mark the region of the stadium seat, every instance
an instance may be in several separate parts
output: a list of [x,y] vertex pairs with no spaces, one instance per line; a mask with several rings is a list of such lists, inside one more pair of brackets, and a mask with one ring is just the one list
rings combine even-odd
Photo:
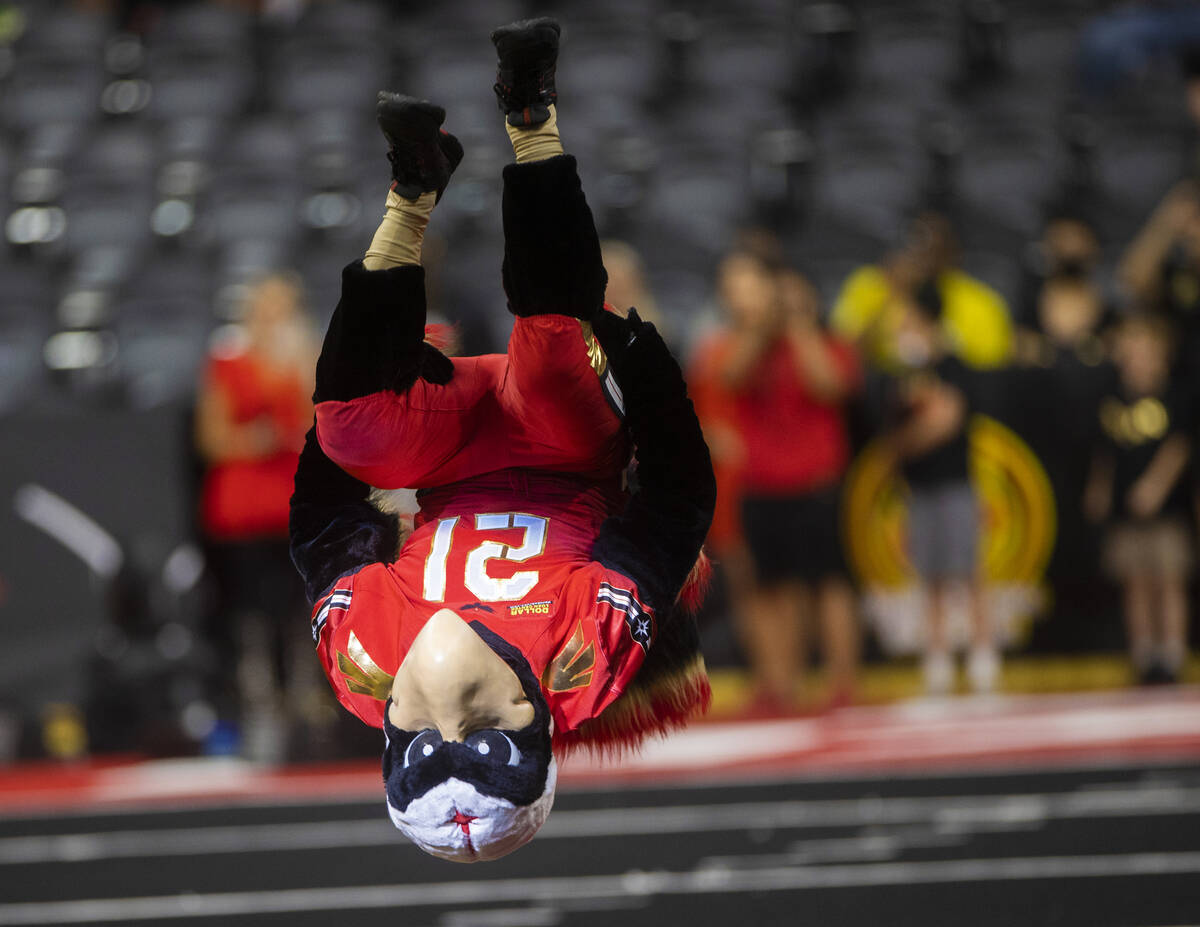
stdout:
[[622,30],[598,30],[585,33],[577,27],[569,39],[569,60],[564,50],[564,64],[557,81],[561,92],[570,94],[573,101],[577,99],[586,106],[588,97],[599,95],[615,97],[623,104],[627,119],[630,111],[654,87],[654,46],[651,36]]
[[[143,410],[167,403],[184,401],[193,393],[212,327],[211,321],[195,311],[177,313],[169,318],[155,318],[143,312],[128,311],[119,315],[115,329],[118,347],[118,368],[130,402],[135,408]],[[193,309],[198,310],[202,307],[198,304]]]
[[1124,239],[1131,237],[1170,187],[1187,172],[1189,166],[1183,139],[1178,134],[1125,122],[1103,126],[1093,157],[1094,175],[1099,194],[1113,207],[1115,226],[1108,233]]
[[281,114],[270,114],[265,116],[244,119],[230,131],[220,152],[220,166],[236,171],[258,170],[263,173],[278,176],[292,176],[298,172],[301,152],[300,140],[296,137],[296,124]]
[[30,50],[20,52],[13,72],[10,76],[0,104],[4,124],[10,129],[19,132],[28,132],[44,124],[85,123],[93,120],[100,114],[99,99],[103,83],[103,74],[98,56],[55,50]]
[[[111,291],[120,286],[136,272],[145,254],[144,241],[135,241],[127,243],[94,243],[75,254],[68,268],[66,278],[68,285],[93,291]],[[72,320],[72,324],[94,324],[90,321]]]
[[134,184],[140,181],[148,185],[152,181],[154,168],[157,162],[156,141],[151,126],[137,122],[113,122],[105,124],[79,142],[76,150],[70,153],[68,164],[72,185],[112,180]]
[[227,139],[228,128],[221,119],[204,116],[184,116],[176,118],[170,118],[160,124],[158,135],[159,139],[161,160],[163,164],[178,160],[198,161],[203,163],[211,161],[220,147]]
[[859,81],[862,88],[885,88],[891,96],[907,98],[913,102],[930,100],[946,95],[960,72],[960,59],[957,44],[956,22],[951,18],[950,11],[940,6],[902,4],[890,9],[882,7],[863,17],[863,28],[856,57]]
[[1008,57],[1012,76],[1030,85],[1039,84],[1043,92],[1064,93],[1073,87],[1077,64],[1080,22],[1078,17],[1051,5],[1026,4],[1013,11],[1009,23]]
[[977,127],[966,135],[954,179],[954,189],[960,201],[979,215],[981,221],[993,222],[1027,240],[1039,232],[1043,205],[1053,191],[1057,176],[1055,140],[1035,131],[1021,131],[1015,126],[1004,126],[992,131]]
[[291,40],[272,52],[273,63],[269,70],[271,108],[294,114],[331,109],[368,108],[373,100],[375,92],[389,83],[387,61],[379,44],[367,34],[353,39],[318,37]]
[[259,241],[272,240],[291,235],[297,227],[300,192],[294,184],[286,183],[267,184],[267,178],[257,174],[247,174],[240,176],[224,176],[213,188],[208,197],[208,204],[202,215],[208,240],[220,246],[245,240]]
[[0,278],[4,283],[0,297],[0,414],[10,410],[36,390],[44,381],[41,359],[41,347],[50,330],[49,308],[53,298],[53,284],[48,272],[29,263],[6,261],[0,264]]
[[151,87],[151,97],[147,113],[157,120],[175,120],[192,117],[227,119],[246,111],[253,93],[255,76],[249,57],[234,50],[220,47],[153,45],[148,54],[146,75]]
[[917,126],[910,112],[893,113],[877,121],[860,111],[851,118],[821,120],[816,133],[817,156],[813,175],[811,208],[814,222],[829,222],[873,239],[887,240],[893,236],[905,213],[914,208],[921,196],[926,178],[926,157],[920,146]]
[[187,0],[181,3],[163,4],[163,15],[146,38],[152,47],[191,48],[204,49],[236,55],[241,54],[253,44],[254,18],[244,6],[236,4],[200,2],[196,0]]
[[[522,0],[492,0],[484,5],[473,0],[426,0],[423,9],[415,10],[414,23],[402,18],[396,25],[398,33],[407,33],[407,40],[426,48],[435,43],[426,43],[421,34],[427,30],[435,33],[443,30],[452,32],[463,38],[474,37],[475,49],[483,49],[486,55],[490,48],[486,37],[498,24],[517,20],[530,15],[530,5]],[[565,29],[569,35],[572,17],[563,17]]]
[[0,416],[14,408],[44,385],[44,373],[41,361],[41,349],[49,330],[44,324],[29,318],[0,318]]
[[743,165],[717,158],[712,160],[664,161],[657,172],[646,203],[646,226],[656,230],[656,260],[679,266],[710,264],[717,259],[729,243],[731,231],[748,218],[749,202],[744,192]]
[[117,181],[103,182],[97,181],[88,185],[70,186],[63,197],[62,204],[67,216],[66,247],[70,253],[78,254],[98,244],[134,247],[148,242],[150,237],[149,218],[153,203],[152,192],[148,183],[140,179],[132,183]]
[[386,35],[392,26],[388,12],[388,5],[368,0],[341,0],[335,3],[307,3],[292,29],[293,35],[310,37],[319,40],[362,42],[366,37],[374,41],[378,36]]
[[792,74],[787,32],[779,28],[772,28],[770,23],[761,24],[739,19],[732,21],[719,21],[709,24],[698,39],[692,59],[693,65],[691,76],[696,92],[706,99],[719,99],[721,111],[738,106],[737,101],[780,93],[785,89]]
[[472,44],[464,46],[463,40],[441,42],[438,33],[427,36],[431,42],[413,61],[411,84],[416,94],[456,102],[448,119],[456,134],[463,125],[476,128],[483,128],[485,123],[464,122],[464,113],[472,113],[477,120],[489,119],[497,113],[494,102],[489,97],[491,87],[495,80],[495,64],[488,52],[481,54],[479,46]]
[[21,49],[33,49],[59,52],[97,60],[112,31],[111,19],[102,13],[65,3],[44,2],[27,7],[28,24],[20,39]]

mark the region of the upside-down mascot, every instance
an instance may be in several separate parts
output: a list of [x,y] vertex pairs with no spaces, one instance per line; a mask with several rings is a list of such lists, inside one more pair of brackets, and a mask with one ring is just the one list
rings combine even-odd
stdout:
[[[317,368],[316,417],[297,470],[291,515],[292,553],[314,605],[312,626],[319,657],[342,705],[386,734],[383,768],[388,811],[395,825],[424,850],[454,861],[497,858],[529,841],[550,810],[556,781],[555,754],[578,747],[620,748],[680,726],[707,706],[709,691],[694,621],[679,600],[700,556],[716,497],[710,461],[680,370],[653,326],[604,307],[605,276],[595,229],[571,156],[563,155],[557,129],[554,77],[560,27],[543,18],[505,26],[492,35],[499,57],[498,95],[517,158],[503,172],[504,286],[515,321],[506,355],[448,358],[425,340],[425,294],[420,252],[425,223],[463,153],[456,139],[441,129],[443,109],[409,97],[381,93],[377,115],[389,145],[393,179],[384,218],[363,261],[348,265]],[[417,488],[420,513],[401,547],[396,519],[370,504],[370,488]],[[636,467],[633,492],[622,484],[632,449]]]

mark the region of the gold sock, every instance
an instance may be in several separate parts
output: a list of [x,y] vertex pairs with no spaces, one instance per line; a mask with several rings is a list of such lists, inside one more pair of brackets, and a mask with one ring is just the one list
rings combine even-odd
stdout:
[[420,265],[422,244],[427,224],[436,201],[436,192],[431,191],[420,195],[416,200],[403,199],[394,191],[389,191],[386,203],[386,211],[363,260],[365,270],[377,270],[402,265]]
[[555,105],[549,105],[549,118],[542,124],[529,128],[514,127],[506,123],[506,128],[515,153],[517,163],[528,163],[544,160],[564,153],[557,127],[556,110]]

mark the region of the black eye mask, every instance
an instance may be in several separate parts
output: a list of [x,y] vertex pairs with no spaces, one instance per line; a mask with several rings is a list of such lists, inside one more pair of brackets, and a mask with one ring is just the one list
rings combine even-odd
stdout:
[[[480,637],[516,674],[534,710],[534,720],[523,729],[502,731],[520,755],[511,766],[509,751],[497,748],[481,754],[478,743],[436,742],[436,738],[426,738],[433,748],[429,753],[416,748],[409,756],[409,766],[405,766],[406,751],[421,732],[401,730],[392,724],[388,715],[391,699],[384,708],[384,727],[387,743],[383,756],[383,773],[388,801],[397,810],[404,811],[412,801],[448,779],[455,778],[470,784],[482,793],[507,800],[518,806],[530,805],[544,793],[551,752],[548,706],[530,667],[519,650],[478,622],[469,624]],[[494,735],[484,735],[473,740],[494,740]]]

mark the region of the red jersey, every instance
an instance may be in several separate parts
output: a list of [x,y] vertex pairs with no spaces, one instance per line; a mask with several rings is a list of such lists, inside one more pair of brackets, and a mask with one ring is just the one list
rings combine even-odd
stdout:
[[258,458],[223,461],[212,465],[205,475],[201,496],[201,518],[205,531],[212,537],[229,540],[263,537],[287,537],[289,500],[304,434],[312,415],[312,405],[298,376],[272,374],[250,352],[230,351],[214,355],[210,360],[206,375],[210,387],[223,393],[234,422],[245,423],[268,418],[281,437],[293,437],[294,444]]
[[416,528],[393,563],[375,563],[339,580],[314,608],[313,629],[321,662],[340,702],[365,722],[380,728],[394,675],[425,622],[438,610],[449,607],[466,621],[479,621],[520,650],[541,682],[559,735],[599,716],[635,676],[656,634],[655,616],[630,578],[591,559],[591,550],[602,523],[621,503],[620,493],[567,476],[526,471],[505,471],[423,494]]
[[[736,395],[739,428],[746,446],[742,480],[745,490],[751,492],[783,493],[804,492],[832,484],[840,478],[849,462],[850,444],[842,405],[821,400],[813,395],[797,369],[792,346],[780,338],[766,353],[752,378]],[[855,379],[860,375],[857,360],[853,347],[838,339],[825,335],[825,343],[844,376]]]
[[717,501],[707,543],[720,552],[741,541],[742,531],[740,514],[741,478],[744,450],[737,423],[738,412],[735,394],[722,382],[721,369],[727,359],[732,345],[728,332],[723,330],[708,337],[695,348],[688,375],[689,391],[711,452],[715,479],[717,484]]

